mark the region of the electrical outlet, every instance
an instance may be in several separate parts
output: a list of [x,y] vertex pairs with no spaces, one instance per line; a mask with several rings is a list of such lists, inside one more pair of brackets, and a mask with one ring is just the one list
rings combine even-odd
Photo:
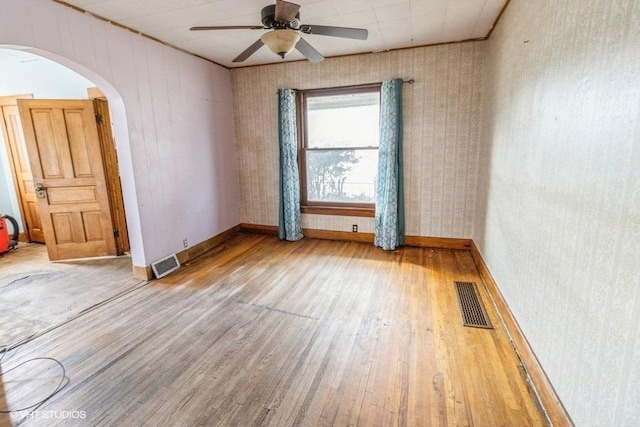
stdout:
[[354,232],[358,232],[358,226],[357,224],[353,224],[352,227],[352,231]]
[[183,239],[183,244],[184,248],[187,248],[188,246],[188,239],[184,238],[186,239]]

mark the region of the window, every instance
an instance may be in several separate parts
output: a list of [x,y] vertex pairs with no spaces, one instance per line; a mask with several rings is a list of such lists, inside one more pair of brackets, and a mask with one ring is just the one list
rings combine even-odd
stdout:
[[380,98],[380,84],[362,86],[299,91],[299,152],[302,211],[306,213],[318,213],[361,216],[373,216],[375,201],[375,184],[378,162]]

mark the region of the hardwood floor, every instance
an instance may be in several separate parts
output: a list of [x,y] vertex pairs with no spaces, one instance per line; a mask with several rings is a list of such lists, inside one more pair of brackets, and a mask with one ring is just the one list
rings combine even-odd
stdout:
[[0,346],[12,343],[29,336],[41,333],[64,322],[92,306],[136,287],[142,281],[131,278],[131,258],[127,256],[105,259],[93,259],[57,262],[49,262],[46,245],[20,243],[17,250],[13,250],[0,255]]
[[[49,356],[62,361],[69,382],[58,394],[39,407],[38,411],[83,411],[84,419],[57,419],[53,423],[87,425],[129,425],[312,426],[316,425],[489,426],[535,426],[547,424],[529,389],[516,356],[489,300],[468,252],[409,248],[387,253],[368,244],[307,239],[297,242],[279,242],[274,236],[240,235],[162,280],[155,281],[91,311],[8,354],[1,364],[5,372],[30,357]],[[59,368],[48,361],[38,361],[5,374],[0,392],[0,405],[16,408],[45,397],[57,384]],[[462,327],[453,281],[476,281],[495,330]],[[3,423],[37,424],[15,412],[0,419]]]

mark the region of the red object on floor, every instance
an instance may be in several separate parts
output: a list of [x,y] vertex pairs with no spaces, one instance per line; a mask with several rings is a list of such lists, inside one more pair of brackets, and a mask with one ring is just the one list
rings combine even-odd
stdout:
[[[18,225],[17,221],[12,217],[8,215],[0,214],[0,254],[6,252],[11,249],[15,249],[18,244],[18,238],[19,234]],[[12,225],[13,233],[9,235],[9,231],[7,227],[7,219]]]
[[9,232],[7,228],[7,224],[4,217],[0,217],[0,253],[7,252],[10,248],[10,239]]

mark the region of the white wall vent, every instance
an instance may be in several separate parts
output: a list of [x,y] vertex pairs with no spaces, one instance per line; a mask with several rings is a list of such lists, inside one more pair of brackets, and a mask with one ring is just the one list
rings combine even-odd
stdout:
[[156,278],[161,278],[171,273],[179,268],[180,264],[175,254],[170,256],[151,264],[152,269]]

